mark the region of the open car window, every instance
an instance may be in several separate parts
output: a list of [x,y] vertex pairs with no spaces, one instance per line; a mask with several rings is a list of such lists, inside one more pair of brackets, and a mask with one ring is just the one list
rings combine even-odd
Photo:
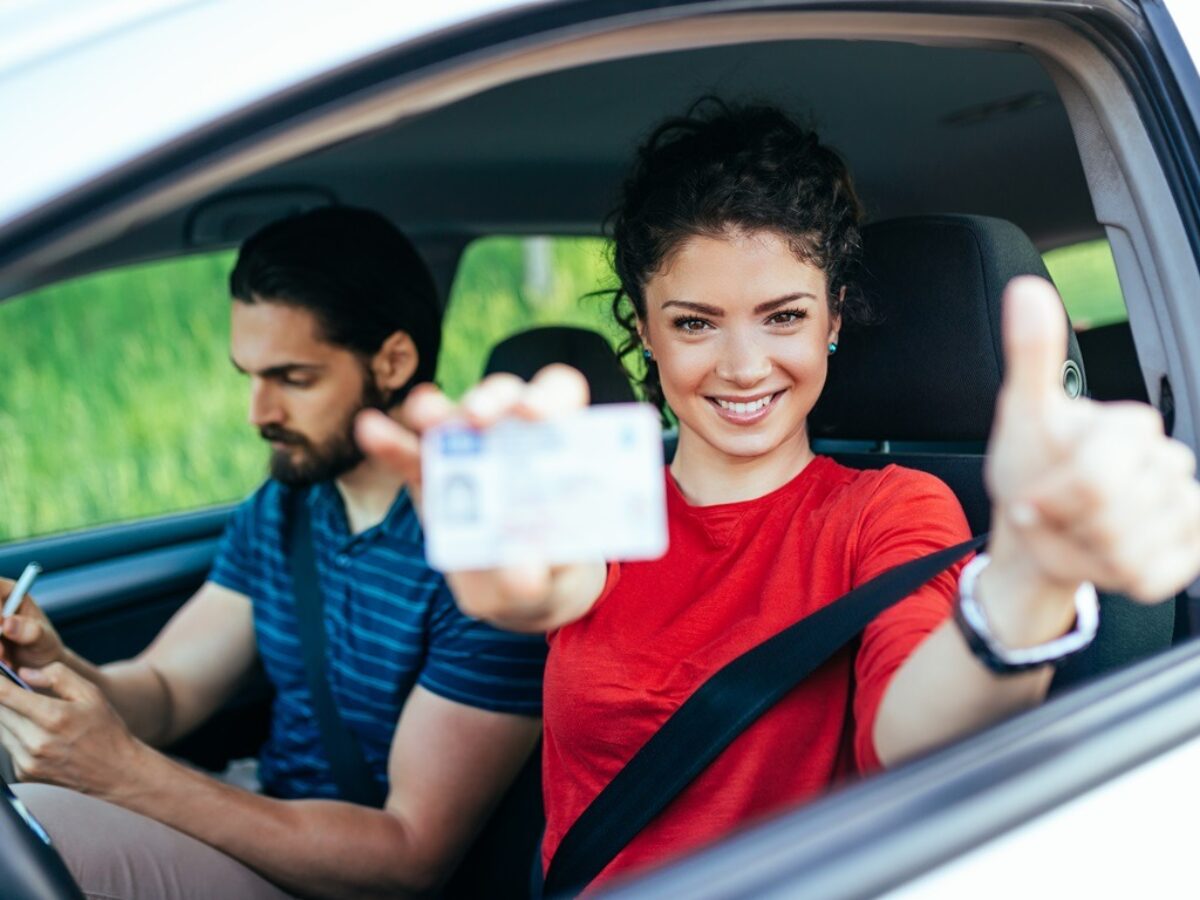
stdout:
[[263,476],[261,443],[245,423],[245,387],[228,359],[229,307],[227,282],[233,254],[226,251],[116,268],[43,288],[0,305],[0,332],[5,335],[6,388],[0,395],[0,418],[5,434],[0,486],[6,509],[0,520],[0,543],[194,509],[241,498]]

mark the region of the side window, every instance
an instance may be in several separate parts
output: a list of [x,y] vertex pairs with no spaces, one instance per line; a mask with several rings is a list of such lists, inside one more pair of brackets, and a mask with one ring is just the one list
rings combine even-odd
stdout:
[[245,423],[245,386],[228,361],[229,304],[226,279],[234,256],[226,252],[112,270],[45,288],[0,304],[0,334],[4,334],[5,384],[0,394],[0,423],[4,436],[0,458],[1,542],[190,509],[236,499],[249,491],[265,472],[262,444]]
[[476,240],[467,247],[459,264],[446,309],[437,381],[445,392],[456,399],[480,378],[492,347],[510,335],[538,325],[565,324],[589,328],[603,334],[616,349],[623,339],[623,332],[613,322],[610,290],[615,282],[607,257],[608,241],[598,237],[520,237],[494,236]]
[[1047,267],[1062,297],[1075,329],[1082,331],[1128,320],[1114,260],[1108,242],[1103,238],[1074,244],[1052,250],[1042,255]]
[[1059,289],[1075,329],[1087,376],[1088,391],[1091,397],[1100,400],[1131,400],[1147,402],[1148,394],[1131,332],[1113,257],[1108,242],[1102,239],[1062,247],[1045,254],[1046,265]]

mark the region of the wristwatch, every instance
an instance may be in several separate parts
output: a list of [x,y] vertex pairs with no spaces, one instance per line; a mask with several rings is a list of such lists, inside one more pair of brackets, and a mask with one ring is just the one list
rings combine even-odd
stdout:
[[1089,646],[1096,636],[1099,622],[1099,603],[1094,584],[1083,582],[1074,594],[1076,613],[1074,626],[1070,632],[1052,640],[1032,647],[1010,648],[1001,643],[992,632],[984,612],[976,598],[978,576],[991,560],[987,554],[981,553],[968,563],[960,574],[954,620],[972,653],[993,673],[1004,675],[1017,673],[1051,664],[1056,665]]

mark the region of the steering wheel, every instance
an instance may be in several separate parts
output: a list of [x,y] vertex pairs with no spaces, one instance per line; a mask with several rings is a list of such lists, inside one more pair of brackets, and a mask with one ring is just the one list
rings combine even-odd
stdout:
[[84,896],[59,855],[54,849],[47,834],[11,790],[5,780],[0,776],[0,880],[0,892],[6,900],[84,900]]

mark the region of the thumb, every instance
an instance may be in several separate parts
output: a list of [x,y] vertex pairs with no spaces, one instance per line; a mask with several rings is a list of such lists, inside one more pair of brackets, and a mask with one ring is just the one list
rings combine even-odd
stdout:
[[1010,281],[1004,292],[1002,303],[1002,337],[1005,369],[1002,389],[1006,407],[1016,406],[1029,413],[1039,410],[1056,399],[1064,397],[1061,381],[1067,343],[1067,322],[1059,296],[1051,284],[1044,279],[1032,276],[1021,276]]

